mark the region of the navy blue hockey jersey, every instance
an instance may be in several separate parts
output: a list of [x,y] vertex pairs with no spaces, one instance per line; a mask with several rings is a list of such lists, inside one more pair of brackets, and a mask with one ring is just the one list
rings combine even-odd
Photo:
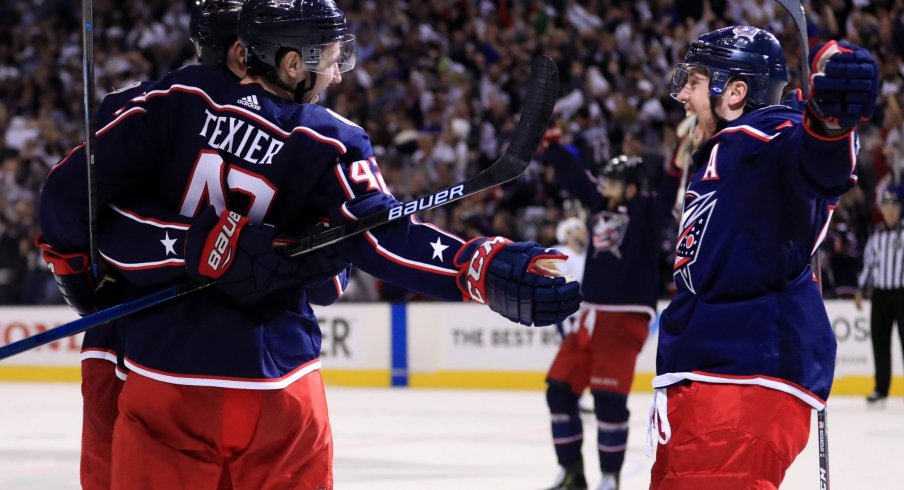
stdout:
[[[80,355],[80,360],[91,359],[102,359],[116,364],[121,350],[121,340],[114,322],[96,327],[85,332],[82,342],[82,349]],[[154,82],[137,82],[106,95],[98,106],[96,119],[98,126],[102,127],[114,119],[118,110],[126,104],[133,98],[140,95],[153,86]],[[125,377],[124,369],[121,365],[116,374],[121,377]],[[84,179],[78,181],[87,183],[87,172]],[[80,160],[83,167],[84,167],[84,160]]]
[[655,387],[664,387],[686,379],[705,382],[755,384],[791,393],[817,409],[822,408],[832,385],[836,342],[808,260],[825,234],[834,200],[856,182],[855,165],[858,146],[856,133],[832,140],[810,133],[801,123],[801,113],[784,106],[772,106],[743,115],[707,141],[694,156],[693,176],[687,191],[674,265],[677,293],[661,318]]
[[[132,195],[150,196],[167,210],[191,218],[207,206],[237,210],[257,223],[270,223],[286,235],[297,236],[325,216],[337,216],[343,202],[366,193],[387,192],[367,136],[362,128],[321,106],[292,104],[273,95],[258,84],[234,85],[218,70],[194,65],[169,74],[150,91],[126,105],[113,121],[99,130],[96,157],[97,178],[101,206]],[[280,389],[319,366],[321,334],[307,300],[286,310],[287,298],[274,294],[251,307],[237,306],[213,287],[120,320],[127,330],[125,349],[127,367],[145,376],[170,383],[255,389]],[[351,238],[342,250],[354,264],[384,280],[445,300],[461,300],[452,259],[464,241],[431,225],[409,219]],[[43,189],[41,221],[48,242],[63,251],[86,249],[86,209],[83,189],[65,184],[69,168],[79,158],[71,157],[55,167]],[[139,245],[158,248],[162,256],[170,244],[159,241]],[[132,292],[137,296],[157,288],[150,287]]]
[[586,256],[582,292],[584,296],[584,305],[606,311],[634,311],[648,314],[652,320],[656,315],[656,304],[660,288],[659,253],[664,227],[673,223],[671,212],[677,196],[679,176],[673,171],[663,177],[658,188],[650,192],[641,192],[629,201],[610,211],[599,189],[597,179],[585,171],[575,155],[559,144],[551,144],[545,153],[545,158],[555,166],[556,182],[584,204],[590,214],[588,224],[591,238]]

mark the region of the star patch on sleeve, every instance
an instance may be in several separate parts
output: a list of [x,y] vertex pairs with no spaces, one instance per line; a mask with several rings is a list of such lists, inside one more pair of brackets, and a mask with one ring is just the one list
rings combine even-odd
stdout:
[[174,245],[178,239],[174,238],[170,238],[167,231],[165,234],[165,238],[159,241],[165,246],[165,256],[167,256],[171,253],[174,255],[178,256],[174,248]]
[[436,242],[430,242],[430,245],[433,249],[432,259],[439,259],[441,263],[444,261],[443,254],[444,250],[448,249],[450,247],[441,243],[440,237],[437,237]]

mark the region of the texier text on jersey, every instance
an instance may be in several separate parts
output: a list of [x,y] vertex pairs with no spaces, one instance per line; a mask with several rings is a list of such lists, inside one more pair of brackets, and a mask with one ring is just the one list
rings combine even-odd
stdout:
[[232,117],[215,115],[205,109],[205,119],[199,135],[208,139],[207,141],[211,148],[226,151],[249,163],[256,164],[272,164],[272,160],[285,144],[281,141],[273,138],[266,132],[240,119]]

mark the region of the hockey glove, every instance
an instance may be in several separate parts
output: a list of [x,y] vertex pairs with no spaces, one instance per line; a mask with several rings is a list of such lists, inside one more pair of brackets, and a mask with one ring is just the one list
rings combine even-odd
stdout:
[[458,283],[465,299],[488,305],[492,310],[512,321],[527,325],[543,326],[560,322],[578,310],[582,299],[579,282],[569,282],[563,277],[555,277],[555,272],[544,268],[540,259],[564,260],[568,258],[556,250],[544,248],[533,242],[512,242],[502,237],[483,237],[469,241],[457,253],[453,263],[459,268]]
[[71,307],[82,317],[118,303],[121,294],[121,290],[115,277],[105,273],[100,275],[100,279],[95,281],[89,267],[89,256],[85,253],[75,253],[67,254],[59,252],[44,241],[43,236],[39,234],[35,239],[35,243],[41,250],[43,258],[54,277],[57,286],[67,304]]
[[233,300],[241,304],[253,304],[271,292],[293,287],[302,287],[319,283],[331,278],[346,267],[348,263],[332,252],[329,247],[306,254],[296,260],[285,257],[274,248],[274,241],[277,237],[277,231],[273,226],[252,224],[249,219],[232,211],[224,211],[219,217],[214,208],[210,207],[199,215],[187,232],[185,246],[185,254],[187,273],[192,279],[204,282],[214,280],[218,288]]
[[810,55],[811,74],[810,78],[811,90],[804,121],[805,126],[819,134],[830,137],[837,137],[848,133],[861,121],[869,120],[876,106],[879,85],[877,64],[868,51],[855,45],[845,42],[831,41],[816,48]]

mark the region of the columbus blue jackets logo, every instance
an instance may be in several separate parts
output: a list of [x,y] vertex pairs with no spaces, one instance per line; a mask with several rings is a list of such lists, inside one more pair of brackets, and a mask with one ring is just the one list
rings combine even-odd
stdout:
[[625,213],[616,213],[607,211],[603,211],[595,215],[592,220],[592,240],[595,251],[594,254],[602,252],[611,252],[616,258],[621,259],[620,247],[624,238],[629,221],[629,216]]
[[732,29],[733,34],[737,36],[741,36],[746,38],[751,42],[754,40],[755,36],[761,30],[755,27],[747,26],[737,26]]
[[717,201],[714,197],[715,191],[701,195],[689,190],[686,196],[686,206],[681,221],[681,232],[677,240],[673,275],[680,275],[687,287],[692,293],[696,294],[692,278],[691,267],[696,261],[699,255],[708,224],[713,210]]

